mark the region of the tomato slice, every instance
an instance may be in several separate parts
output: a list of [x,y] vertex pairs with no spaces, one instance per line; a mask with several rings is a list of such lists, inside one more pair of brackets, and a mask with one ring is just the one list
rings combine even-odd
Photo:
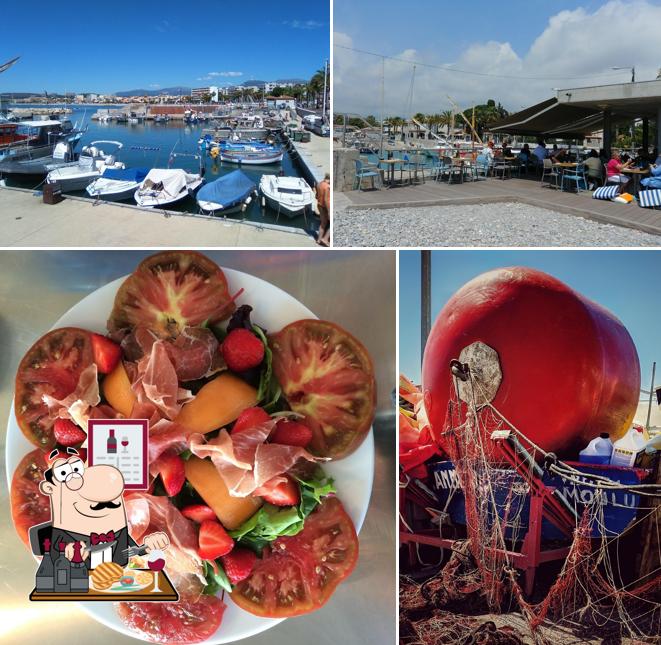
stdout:
[[278,538],[271,546],[264,549],[262,559],[257,561],[250,575],[234,587],[232,598],[238,606],[258,616],[276,618],[300,615],[317,609],[326,603],[340,582],[352,573],[358,558],[358,540],[354,525],[337,497],[327,497],[306,520],[303,530],[295,536]]
[[43,474],[48,467],[46,460],[46,453],[36,449],[29,453],[22,459],[12,477],[11,490],[11,510],[13,523],[20,538],[25,544],[29,545],[28,531],[30,527],[47,521],[51,519],[50,504],[50,499],[39,491],[39,484],[44,478]]
[[36,446],[46,449],[52,448],[56,443],[53,430],[54,420],[49,415],[48,408],[42,400],[42,394],[48,394],[58,399],[63,399],[74,391],[78,383],[81,372],[93,362],[93,354],[90,332],[76,328],[62,328],[51,331],[39,339],[26,353],[19,366],[16,377],[15,396],[15,413],[18,424],[25,436]]
[[167,251],[147,257],[124,282],[116,294],[114,306],[107,323],[108,331],[117,339],[121,340],[122,332],[139,325],[148,328],[162,338],[175,338],[185,326],[197,326],[208,320],[214,322],[228,318],[235,309],[224,273],[216,264],[200,253],[187,251]]
[[373,421],[376,403],[376,388],[373,366],[366,348],[352,335],[333,323],[317,320],[300,320],[289,325],[269,338],[273,354],[273,371],[292,410],[305,416],[303,422],[313,431],[313,439],[308,449],[317,456],[339,458],[349,455],[362,443]]
[[118,614],[123,623],[141,638],[150,642],[180,644],[201,642],[212,636],[220,626],[226,606],[219,597],[201,595],[198,600],[181,599],[177,602],[120,602],[116,604]]

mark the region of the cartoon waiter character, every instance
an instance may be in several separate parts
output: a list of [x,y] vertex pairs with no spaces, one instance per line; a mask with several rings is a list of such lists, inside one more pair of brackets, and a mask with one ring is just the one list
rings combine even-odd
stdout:
[[[93,569],[103,562],[114,562],[125,567],[128,562],[128,547],[137,545],[128,532],[123,496],[125,479],[119,469],[109,465],[97,465],[86,468],[77,451],[67,448],[67,455],[63,456],[56,450],[50,454],[51,466],[44,474],[44,479],[39,486],[41,493],[50,497],[52,523],[30,528],[30,539],[33,544],[43,544],[46,530],[48,533],[51,558],[55,559],[59,553],[59,544],[63,541],[66,545],[64,552],[67,559],[71,561],[74,556],[74,543],[81,543],[80,552],[88,569]],[[166,533],[158,532],[144,537],[144,552],[166,549],[170,542]]]

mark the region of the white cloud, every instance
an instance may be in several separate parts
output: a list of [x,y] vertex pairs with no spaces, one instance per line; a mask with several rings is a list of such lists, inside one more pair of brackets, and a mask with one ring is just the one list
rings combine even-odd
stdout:
[[232,71],[225,71],[221,72],[209,72],[208,75],[210,77],[235,77],[242,76],[244,72]]
[[290,28],[307,30],[320,28],[324,26],[324,23],[318,21],[312,20],[292,20],[290,21],[283,21],[282,24],[290,27]]
[[[573,87],[603,83],[625,82],[630,79],[627,71],[612,72],[611,67],[636,65],[636,80],[654,80],[661,60],[658,55],[658,27],[661,23],[661,7],[644,0],[629,2],[611,0],[592,12],[580,8],[570,11],[562,11],[550,18],[544,30],[535,39],[527,51],[517,53],[507,41],[472,42],[450,65],[439,56],[429,55],[413,49],[392,53],[393,57],[481,73],[519,77],[503,78],[455,73],[417,65],[415,73],[412,112],[438,112],[451,108],[448,94],[464,107],[492,98],[514,111],[554,95],[553,88]],[[334,47],[334,102],[336,112],[344,111],[379,115],[381,102],[382,63],[380,58]],[[408,99],[413,69],[412,64],[385,59],[385,115],[408,115]],[[334,44],[354,47],[354,42],[347,34],[335,32]],[[355,46],[361,48],[360,41]]]
[[160,84],[152,83],[153,84],[149,84],[149,87],[153,89],[157,89],[161,87],[161,85]]

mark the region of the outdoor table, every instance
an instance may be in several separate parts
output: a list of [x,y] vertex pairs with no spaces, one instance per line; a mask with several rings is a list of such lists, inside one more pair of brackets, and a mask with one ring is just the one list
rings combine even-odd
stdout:
[[649,169],[629,168],[625,169],[622,169],[621,173],[629,174],[633,176],[633,194],[637,195],[639,191],[640,181],[641,176],[649,174]]
[[394,187],[395,177],[395,165],[403,163],[403,159],[383,159],[379,160],[379,164],[386,164],[386,168],[388,179],[388,188]]

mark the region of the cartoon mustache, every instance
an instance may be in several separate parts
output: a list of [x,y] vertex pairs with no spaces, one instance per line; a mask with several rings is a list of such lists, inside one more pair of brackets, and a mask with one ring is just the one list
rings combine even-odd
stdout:
[[122,505],[119,503],[115,503],[111,501],[106,502],[100,502],[94,505],[90,505],[90,509],[96,511],[106,509],[117,509]]

